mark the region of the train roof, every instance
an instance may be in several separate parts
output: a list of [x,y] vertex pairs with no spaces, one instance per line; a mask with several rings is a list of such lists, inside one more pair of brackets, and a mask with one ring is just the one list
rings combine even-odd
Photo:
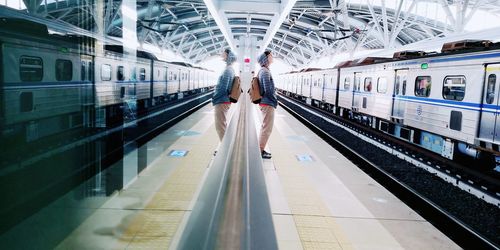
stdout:
[[307,72],[316,71],[323,70],[320,68],[306,68],[304,69],[303,69],[299,72]]
[[24,34],[31,35],[41,37],[48,37],[49,33],[46,25],[31,21],[23,19],[15,18],[8,18],[2,17],[0,20],[0,30],[18,32],[22,30]]
[[[106,51],[110,51],[122,54],[124,53],[123,50],[123,46],[119,45],[105,45],[104,48]],[[139,50],[137,50],[136,53],[137,53],[137,57],[149,59],[154,60],[158,60],[157,57],[152,54],[151,53]]]
[[186,67],[194,67],[190,64],[185,62],[179,62],[173,61],[175,62],[171,62],[169,63],[174,64]]

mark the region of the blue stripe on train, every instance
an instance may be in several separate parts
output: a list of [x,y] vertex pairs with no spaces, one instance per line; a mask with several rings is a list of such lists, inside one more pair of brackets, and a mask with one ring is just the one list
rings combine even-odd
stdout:
[[[91,85],[91,81],[57,81],[55,82],[6,82],[5,81],[4,86],[9,87],[27,87],[31,86],[40,87],[64,86],[78,86]],[[109,81],[105,81],[105,83],[109,84],[110,83],[120,84],[137,83],[143,84],[152,83],[149,81],[117,81],[113,82]],[[165,81],[152,81],[155,82],[165,83]],[[97,86],[98,84],[103,82],[101,81],[102,82],[97,82]],[[166,82],[168,83],[166,84],[170,83],[172,82]],[[179,82],[175,82],[173,83],[177,83]]]
[[[381,97],[386,98],[391,98],[397,100],[402,100],[415,103],[420,103],[433,105],[445,107],[449,107],[452,106],[459,109],[469,110],[474,111],[478,111],[482,109],[483,112],[490,113],[500,113],[500,106],[496,105],[465,102],[460,101],[446,100],[433,99],[425,97],[401,96],[393,97],[386,95],[378,95],[377,98]],[[355,93],[356,95],[369,96],[374,94],[369,92],[360,92],[356,91]],[[349,92],[344,90],[338,90],[344,92]]]

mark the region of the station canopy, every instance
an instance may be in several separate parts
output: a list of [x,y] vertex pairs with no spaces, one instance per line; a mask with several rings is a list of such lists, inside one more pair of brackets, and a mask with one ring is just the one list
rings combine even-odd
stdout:
[[468,24],[477,13],[486,12],[492,15],[500,15],[500,1],[484,0],[300,0],[184,0],[180,1],[154,0],[0,0],[0,11],[4,16],[15,15],[45,23],[52,29],[72,33],[81,33],[99,38],[119,41],[124,35],[124,18],[133,18],[136,29],[137,42],[141,46],[148,46],[171,51],[183,57],[188,62],[196,64],[206,59],[219,54],[226,48],[231,48],[237,52],[249,48],[259,53],[269,49],[275,55],[294,67],[304,67],[316,59],[334,54],[364,50],[396,48],[424,40],[431,40],[465,32]]

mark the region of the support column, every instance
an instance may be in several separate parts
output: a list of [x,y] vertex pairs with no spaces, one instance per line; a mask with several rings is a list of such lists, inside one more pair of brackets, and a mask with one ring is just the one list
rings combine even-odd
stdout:
[[[253,76],[251,72],[254,71],[254,66],[256,62],[257,55],[256,44],[256,38],[253,36],[244,37],[246,36],[241,36],[237,42],[238,46],[238,52],[237,50],[239,67],[238,71],[242,73],[240,74],[241,80],[242,89],[245,91],[250,87],[250,83]],[[249,62],[245,62],[245,58],[249,60]]]
[[131,57],[136,57],[136,51],[138,46],[137,31],[137,5],[136,0],[128,0],[126,1],[122,1],[122,5],[121,8],[123,21],[122,25],[123,35],[122,33],[123,40],[124,54]]

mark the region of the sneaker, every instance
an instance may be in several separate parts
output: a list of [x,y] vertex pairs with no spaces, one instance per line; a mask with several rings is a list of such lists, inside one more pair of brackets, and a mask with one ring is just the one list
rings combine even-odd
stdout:
[[262,150],[261,153],[261,157],[264,159],[271,159],[272,155],[264,150]]

